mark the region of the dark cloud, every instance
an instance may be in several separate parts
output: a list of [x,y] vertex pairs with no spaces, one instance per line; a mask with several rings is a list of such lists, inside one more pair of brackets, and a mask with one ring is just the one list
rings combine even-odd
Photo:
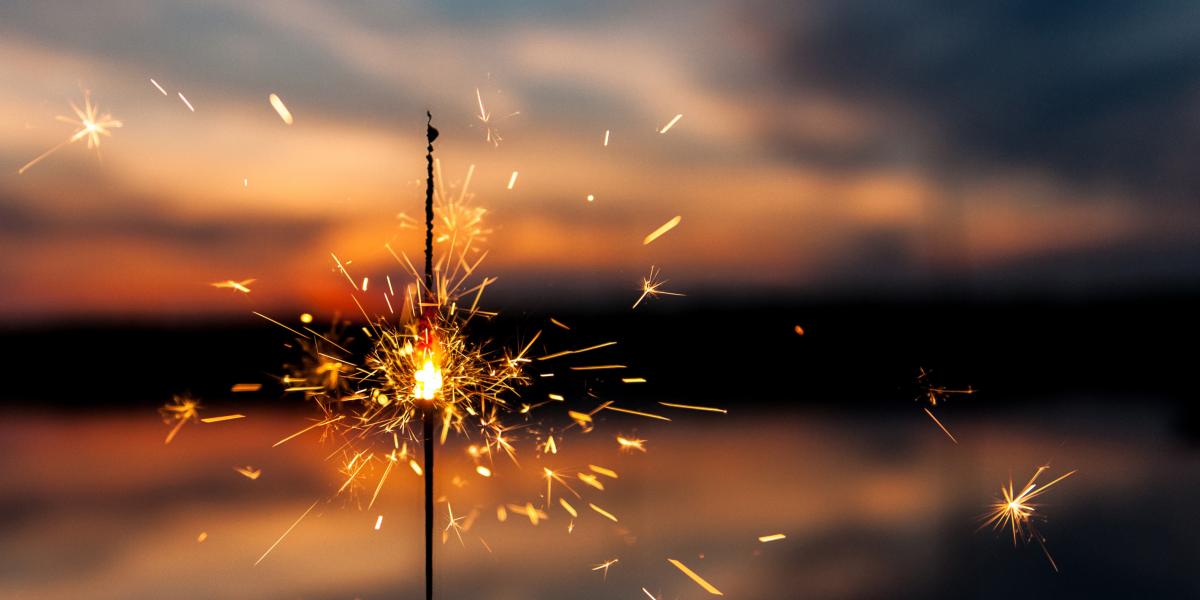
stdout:
[[[791,88],[799,93],[814,90],[830,92],[850,103],[916,119],[917,133],[897,127],[895,134],[921,135],[932,160],[950,169],[1002,164],[1045,170],[1067,179],[1117,184],[1161,197],[1185,196],[1200,183],[1196,162],[1200,148],[1200,6],[1187,2],[953,2],[939,1],[892,3],[863,0],[827,2],[801,9],[782,4],[755,11],[752,27],[767,39]],[[867,154],[858,158],[870,160],[879,156]]]

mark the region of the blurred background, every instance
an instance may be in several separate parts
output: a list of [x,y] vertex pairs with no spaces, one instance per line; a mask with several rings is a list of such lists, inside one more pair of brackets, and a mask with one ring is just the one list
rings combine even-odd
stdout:
[[[618,386],[598,375],[529,394],[562,393],[587,411],[593,394],[658,413],[661,401],[724,407],[728,414],[671,411],[671,424],[605,412],[593,432],[573,437],[550,466],[606,465],[621,473],[596,501],[621,518],[617,524],[584,514],[567,533],[568,515],[555,508],[536,528],[521,516],[498,522],[496,506],[544,501],[538,462],[478,478],[459,443],[448,442],[439,482],[457,510],[479,513],[470,534],[439,546],[437,582],[445,597],[565,598],[694,598],[708,595],[665,560],[679,558],[732,598],[1197,597],[1200,420],[1194,383],[1200,267],[1200,14],[1193,3],[571,2],[106,2],[0,4],[0,338],[6,374],[0,402],[0,598],[415,598],[422,584],[418,477],[395,478],[371,512],[358,497],[332,496],[342,479],[316,436],[270,447],[309,422],[310,408],[272,384],[292,355],[287,334],[250,311],[295,324],[303,311],[323,324],[360,314],[331,252],[374,288],[361,300],[370,312],[384,312],[383,280],[404,275],[384,244],[416,256],[421,239],[400,214],[418,215],[424,191],[424,110],[433,111],[443,183],[487,208],[486,307],[501,311],[478,334],[505,347],[563,321],[572,331],[549,351],[617,340],[603,355],[648,383]],[[1037,545],[1014,548],[1004,533],[977,532],[978,517],[1010,477],[1020,483],[1047,462],[1051,475],[1079,469],[1047,495],[1042,531],[1061,572],[1055,573]],[[18,176],[18,169],[74,132],[59,120],[84,92],[124,124],[94,150],[70,143]],[[169,446],[155,408],[184,391],[202,399],[206,414],[246,413],[244,420],[187,426]],[[920,368],[940,385],[978,390],[936,408],[959,442],[954,445],[921,410]],[[653,264],[674,292],[631,309]],[[318,506],[261,565],[253,562],[315,500]],[[647,453],[619,453],[616,434],[646,438]],[[642,238],[677,214],[681,224],[649,245]],[[267,101],[277,93],[295,118],[286,125]],[[230,394],[237,382],[265,382],[257,394]],[[210,285],[252,279],[249,294]],[[246,464],[264,470],[256,481],[233,472]],[[591,567],[618,557],[605,576]]]

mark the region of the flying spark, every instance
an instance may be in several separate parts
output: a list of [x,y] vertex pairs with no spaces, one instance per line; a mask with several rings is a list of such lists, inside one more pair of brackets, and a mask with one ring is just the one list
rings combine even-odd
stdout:
[[249,287],[250,284],[256,281],[256,279],[252,278],[239,281],[229,280],[211,283],[212,287],[224,289],[230,289],[244,293],[250,293],[251,289]]
[[677,215],[649,234],[643,239],[643,245],[648,245],[664,234],[676,227],[680,223],[682,218],[681,215]]
[[643,279],[641,290],[641,294],[631,308],[636,309],[645,298],[656,298],[663,295],[676,296],[683,296],[686,294],[659,289],[669,280],[658,280],[659,273],[661,272],[651,265],[649,276]]
[[758,539],[761,543],[766,543],[785,539],[786,535],[781,533],[759,536]]
[[713,595],[724,595],[719,590],[678,560],[667,558],[668,562],[672,564],[690,578],[701,587]]
[[27,163],[18,170],[18,174],[22,174],[34,165],[66,145],[82,140],[86,140],[87,149],[98,149],[103,137],[111,136],[111,129],[123,127],[122,121],[114,119],[109,113],[101,113],[98,105],[92,103],[89,90],[83,90],[83,108],[71,102],[70,106],[76,118],[61,115],[56,117],[58,121],[78,127],[68,138],[43,153]]
[[991,511],[985,516],[985,520],[979,529],[990,527],[995,531],[1006,528],[1011,529],[1014,546],[1021,542],[1037,541],[1054,570],[1058,571],[1057,566],[1047,549],[1044,536],[1039,533],[1034,525],[1034,521],[1042,517],[1035,513],[1039,505],[1030,501],[1046,492],[1051,487],[1074,474],[1075,469],[1040,487],[1036,483],[1037,478],[1050,467],[1044,464],[1037,469],[1020,493],[1016,493],[1011,477],[1007,486],[1001,486],[1000,495],[990,507]]
[[682,117],[682,114],[677,114],[670,122],[658,131],[658,133],[663,134],[667,133]]
[[274,109],[285,124],[292,125],[294,121],[293,117],[289,110],[277,94],[271,93],[269,96],[269,102]]
[[606,580],[608,569],[613,565],[620,561],[617,557],[597,565],[590,570],[595,571],[603,570],[603,579]]
[[201,406],[199,402],[186,395],[176,395],[159,410],[165,423],[174,425],[164,440],[164,445],[170,443],[182,427],[189,421],[195,422],[198,418],[199,410]]
[[182,92],[178,92],[178,95],[181,100],[191,112],[196,112],[193,106],[184,95]]
[[244,467],[235,467],[233,470],[251,480],[257,480],[262,473],[262,469],[255,469],[250,466]]

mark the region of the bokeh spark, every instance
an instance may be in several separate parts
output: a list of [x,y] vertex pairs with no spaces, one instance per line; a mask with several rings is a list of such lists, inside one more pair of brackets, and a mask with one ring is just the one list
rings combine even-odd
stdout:
[[75,117],[57,115],[56,120],[73,125],[77,128],[68,138],[43,153],[27,163],[18,170],[18,174],[22,174],[34,165],[63,147],[80,140],[86,140],[87,149],[98,149],[103,137],[111,136],[111,129],[123,127],[123,122],[114,118],[108,113],[101,113],[98,103],[93,105],[89,89],[83,91],[83,108],[74,103],[70,104]]

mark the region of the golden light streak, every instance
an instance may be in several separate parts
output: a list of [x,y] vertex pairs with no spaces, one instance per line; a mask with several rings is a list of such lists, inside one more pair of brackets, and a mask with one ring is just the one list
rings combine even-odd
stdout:
[[252,480],[257,480],[262,473],[262,469],[255,469],[249,465],[245,467],[235,467],[234,470],[238,473]]
[[693,405],[689,405],[663,402],[659,402],[660,405],[675,408],[700,411],[712,412],[726,414],[728,410],[719,408]]
[[221,422],[245,418],[245,415],[241,414],[230,414],[221,416],[205,418],[201,419],[201,422],[208,424]]
[[266,551],[255,561],[254,565],[256,566],[262,562],[274,549],[317,505],[320,501],[315,501],[307,510],[302,513]]
[[612,406],[606,406],[605,409],[643,417],[665,421],[671,421],[671,419],[663,416]]
[[290,126],[294,121],[293,116],[278,95],[272,92],[269,96],[269,102],[284,123]]
[[443,543],[445,543],[447,535],[451,530],[455,533],[459,540],[461,545],[465,545],[462,538],[461,533],[462,528],[458,523],[465,518],[461,516],[456,518],[453,513],[451,504],[447,501],[448,519],[448,523],[443,532]]
[[197,543],[203,543],[208,537],[208,536],[207,532],[203,531],[201,532],[200,532],[196,539]]
[[87,149],[98,149],[103,137],[111,136],[111,129],[119,128],[123,126],[122,122],[113,118],[109,113],[99,113],[99,106],[92,104],[89,90],[83,90],[83,109],[71,102],[70,106],[76,117],[75,119],[60,115],[55,119],[78,127],[68,138],[44,152],[18,169],[18,175],[22,174],[34,165],[63,147],[80,140],[86,140]]
[[648,245],[680,224],[682,218],[681,215],[677,215],[649,234],[643,239],[643,245]]
[[156,82],[154,78],[150,78],[149,80],[158,91],[162,93],[162,95],[166,96],[170,95],[166,91],[161,85]]
[[548,399],[556,401],[560,401],[560,402],[565,400],[563,396],[558,394],[548,394]]
[[781,533],[771,534],[757,537],[760,542],[765,543],[786,539],[786,535]]
[[251,290],[249,287],[250,284],[256,281],[256,279],[252,278],[239,281],[236,281],[231,279],[219,282],[211,283],[210,286],[217,288],[231,289],[237,291],[248,294]]
[[589,507],[599,514],[615,522],[619,522],[618,521],[617,517],[605,510],[594,504],[589,503]]
[[610,134],[610,130],[606,130],[604,136],[603,146],[606,147],[609,145]]
[[604,486],[595,475],[583,473],[578,473],[577,478],[586,484],[592,487],[602,491],[604,490]]
[[275,443],[272,447],[276,447],[315,428],[333,423],[343,419],[345,415],[340,415],[335,417],[321,421],[303,429],[282,439]]
[[507,189],[511,190],[513,189],[518,177],[518,171],[513,170],[510,178],[507,184]]
[[696,583],[712,595],[724,595],[719,590],[678,560],[667,558],[668,562],[672,564]]
[[958,444],[956,439],[949,431],[933,414],[928,408],[923,408],[924,411],[943,432],[950,438],[953,443]]
[[159,410],[165,423],[170,424],[174,421],[174,425],[164,440],[164,445],[169,444],[185,423],[192,421],[196,421],[201,407],[199,402],[186,395],[176,395]]
[[646,379],[638,377],[639,378],[622,378],[622,382],[627,384],[640,383],[646,383]]
[[233,385],[231,388],[231,392],[235,393],[246,392],[255,392],[260,391],[262,387],[262,383],[239,383]]
[[178,92],[178,96],[189,110],[194,113],[195,111],[193,106],[184,95],[182,92]]
[[670,122],[658,131],[658,133],[663,134],[667,133],[682,117],[682,114],[677,114]]
[[374,530],[378,531],[381,527],[383,519],[383,515],[378,515],[377,519],[374,526]]
[[568,369],[575,371],[611,370],[627,368],[626,365],[612,364],[606,365],[573,366]]
[[617,473],[610,469],[596,465],[588,464],[589,469],[596,473],[615,479],[619,478]]
[[417,476],[423,476],[423,470],[420,464],[419,464],[413,459],[409,459],[409,466]]
[[549,321],[553,324],[565,330],[570,330],[571,328],[563,323],[553,318],[550,318]]
[[559,502],[566,512],[574,518],[579,516],[576,510],[572,505],[568,503],[566,499],[560,497]]
[[483,465],[478,465],[475,469],[478,474],[484,477],[491,477],[492,473],[490,469]]
[[[611,346],[618,344],[614,341],[611,341],[579,349],[562,351],[535,358],[540,361],[549,360],[569,355],[582,353],[599,349]],[[570,329],[565,326],[561,326],[566,329]]]

